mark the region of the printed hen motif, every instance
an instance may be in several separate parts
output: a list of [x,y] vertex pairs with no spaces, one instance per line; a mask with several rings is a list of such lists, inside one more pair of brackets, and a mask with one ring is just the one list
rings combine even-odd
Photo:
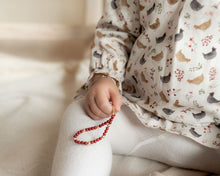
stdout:
[[217,53],[216,50],[217,49],[213,47],[211,52],[204,54],[203,52],[203,56],[206,60],[210,60],[216,57]]
[[163,51],[160,52],[160,53],[154,56],[152,56],[152,60],[158,61],[162,60],[164,56]]
[[204,6],[200,4],[197,0],[192,0],[190,4],[190,6],[194,11],[198,11],[202,9]]
[[205,117],[206,116],[206,112],[204,111],[200,111],[202,112],[195,114],[196,113],[192,113],[194,118],[197,119],[201,119]]
[[101,54],[96,51],[93,53],[93,56],[97,58],[101,58],[102,54]]
[[148,47],[146,46],[138,40],[137,41],[137,45],[139,48],[146,49]]
[[196,29],[203,30],[207,30],[211,25],[211,19],[209,20],[208,21],[203,23],[199,25],[194,25],[195,30]]
[[170,81],[171,73],[170,73],[166,76],[160,76],[161,81],[164,83],[168,83]]
[[147,11],[147,15],[149,15],[154,11],[156,4],[154,3],[152,7],[148,10]]
[[111,6],[113,9],[117,9],[117,7],[116,0],[112,0],[111,2]]
[[189,62],[192,60],[190,59],[185,57],[185,56],[182,52],[182,50],[180,50],[176,53],[176,57],[178,61],[183,62]]
[[166,36],[166,32],[160,37],[156,38],[156,43],[160,43],[163,42]]
[[193,136],[197,137],[201,137],[203,135],[198,134],[195,130],[195,128],[192,128],[189,130]]
[[193,79],[188,79],[187,82],[191,84],[197,84],[197,85],[202,83],[204,79],[204,75],[203,74]]
[[157,29],[160,25],[160,21],[158,17],[155,22],[156,23],[151,24],[149,27],[152,29]]
[[140,64],[143,65],[144,65],[146,61],[145,57],[145,53],[140,60]]
[[128,9],[130,6],[127,1],[128,0],[122,0],[122,5],[127,7]]
[[175,41],[180,41],[183,37],[183,31],[184,33],[183,29],[180,28],[179,33],[175,34]]
[[163,112],[168,115],[170,115],[174,113],[175,111],[171,109],[165,108],[163,108]]
[[209,96],[207,98],[207,102],[210,103],[219,103],[220,101],[220,100],[217,100],[214,96],[214,92],[209,93]]
[[179,1],[177,0],[167,0],[167,2],[171,5],[173,5],[177,3]]

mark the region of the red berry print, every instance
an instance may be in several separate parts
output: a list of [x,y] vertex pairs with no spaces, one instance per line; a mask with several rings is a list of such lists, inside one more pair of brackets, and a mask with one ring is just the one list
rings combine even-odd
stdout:
[[167,92],[168,97],[169,96],[174,95],[172,96],[176,96],[178,91],[180,91],[180,89],[176,90],[175,88],[171,89],[168,89]]
[[181,81],[184,77],[184,71],[179,69],[176,69],[174,73],[175,73],[175,76],[180,83]]
[[216,73],[216,69],[217,68],[213,67],[211,69],[210,67],[209,74],[209,81],[211,81],[215,79]]
[[207,36],[201,40],[202,44],[202,46],[208,46],[209,44],[210,43],[211,43],[212,38],[213,40],[213,35],[209,35],[211,36]]

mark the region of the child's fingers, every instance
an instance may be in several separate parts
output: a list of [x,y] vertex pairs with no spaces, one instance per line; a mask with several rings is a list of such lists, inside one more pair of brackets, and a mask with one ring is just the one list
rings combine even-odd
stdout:
[[97,104],[97,99],[96,101],[97,97],[98,96],[93,96],[95,97],[91,97],[89,102],[91,102],[89,104],[90,108],[93,113],[94,114],[99,118],[105,118],[109,116],[110,115],[106,113],[101,110]]
[[94,114],[92,112],[88,103],[87,101],[84,105],[85,110],[88,116],[95,120],[99,120],[99,118]]
[[109,97],[104,93],[99,93],[95,98],[95,99],[97,106],[100,110],[101,111],[109,117],[111,115],[112,111],[112,106],[109,101],[110,97]]
[[85,109],[86,112],[88,116],[95,120],[99,120],[102,119],[98,116],[97,115],[94,111],[93,108],[94,110],[95,100],[94,102],[95,93],[93,92],[88,92],[86,96],[84,105]]

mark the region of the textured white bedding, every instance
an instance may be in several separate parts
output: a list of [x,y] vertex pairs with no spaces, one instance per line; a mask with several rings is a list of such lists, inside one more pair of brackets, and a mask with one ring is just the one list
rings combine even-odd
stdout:
[[[60,54],[58,58],[51,58],[51,50],[47,52],[48,46],[43,53],[39,54],[41,45],[31,44],[37,49],[29,53],[30,47],[28,44],[23,44],[23,47],[6,43],[0,43],[0,52],[0,176],[49,176],[58,133],[60,120],[65,109],[72,100],[73,95],[76,89],[86,80],[88,73],[88,60],[68,59]],[[181,169],[172,167],[156,162],[150,160],[132,157],[118,156],[114,155],[112,172],[111,176],[205,176],[207,173]],[[67,51],[63,53],[69,56]],[[12,50],[8,49],[12,46]]]

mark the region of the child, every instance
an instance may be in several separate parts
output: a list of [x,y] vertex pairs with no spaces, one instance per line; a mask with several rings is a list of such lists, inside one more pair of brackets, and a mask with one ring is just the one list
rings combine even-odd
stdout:
[[[97,27],[92,51],[89,80],[81,90],[80,96],[70,106],[64,116],[53,164],[52,176],[85,176],[89,175],[106,176],[110,174],[112,152],[119,154],[138,156],[159,161],[174,166],[220,173],[220,125],[220,115],[219,111],[220,99],[219,83],[220,79],[220,62],[219,58],[220,42],[220,19],[219,0],[134,0],[112,0],[107,2],[106,10]],[[98,143],[87,146],[80,145],[73,142],[72,136],[77,130],[96,125],[105,121],[105,117],[110,117],[112,112],[112,105],[116,107],[117,114],[106,137]],[[83,137],[88,141],[94,138],[94,133],[88,133]],[[101,134],[103,130],[97,129],[95,136]]]

